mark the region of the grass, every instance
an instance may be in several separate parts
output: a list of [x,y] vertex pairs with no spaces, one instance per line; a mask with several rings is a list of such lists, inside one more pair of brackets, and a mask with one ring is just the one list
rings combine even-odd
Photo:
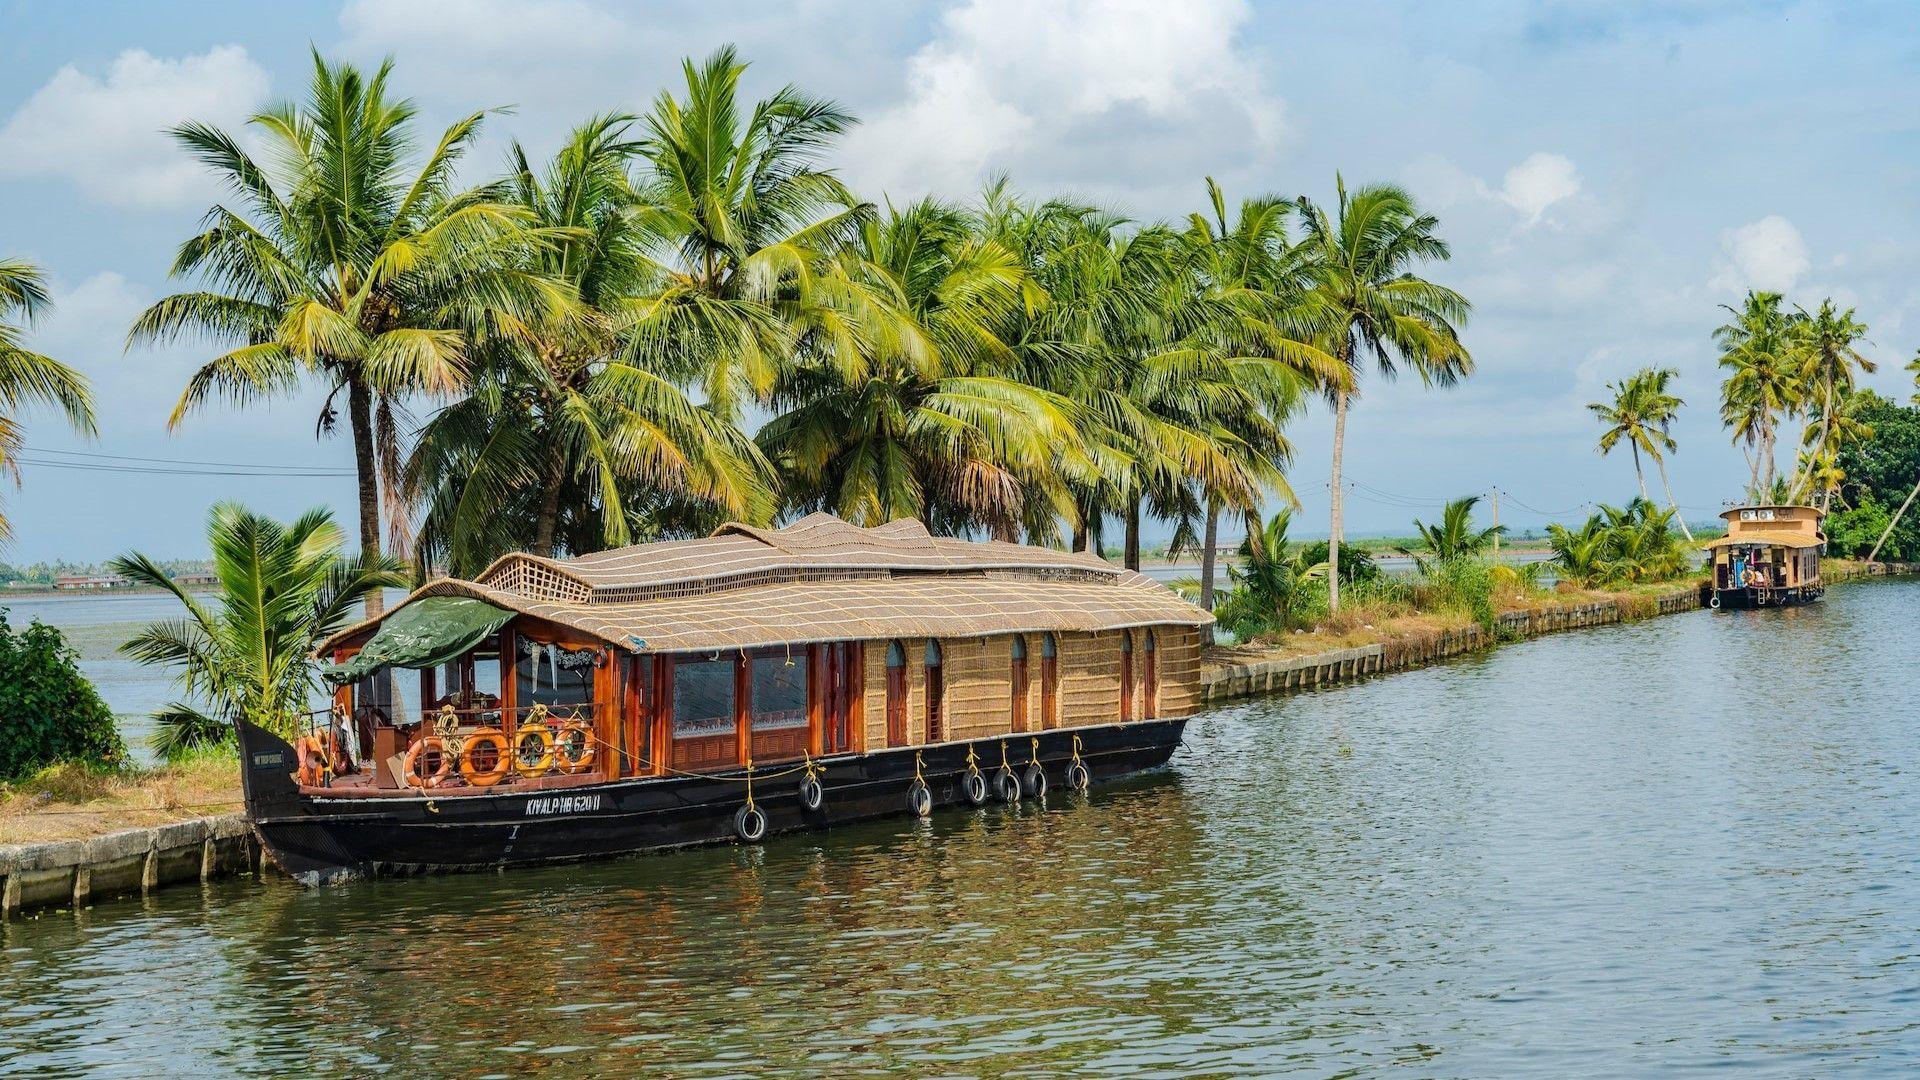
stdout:
[[118,772],[103,772],[72,764],[53,766],[28,779],[0,787],[0,844],[19,844],[88,838],[113,832],[238,811],[241,807],[238,761],[232,749],[194,755],[176,763]]
[[[1285,659],[1373,644],[1392,646],[1430,640],[1477,625],[1478,621],[1468,608],[1447,603],[1425,605],[1414,588],[1362,589],[1343,591],[1341,611],[1321,619],[1311,628],[1266,636],[1246,643],[1212,649],[1209,659],[1223,663],[1239,663],[1270,659]],[[1620,602],[1630,619],[1654,615],[1658,597],[1699,585],[1706,575],[1698,573],[1662,582],[1637,584],[1616,589],[1592,589],[1563,584],[1551,590],[1531,588],[1514,581],[1497,582],[1491,598],[1496,615],[1520,611],[1540,611],[1604,601]]]

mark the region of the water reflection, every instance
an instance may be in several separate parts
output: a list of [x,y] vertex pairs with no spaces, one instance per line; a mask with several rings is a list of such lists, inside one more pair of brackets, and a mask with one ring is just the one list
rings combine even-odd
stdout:
[[1920,584],[1879,583],[1834,591],[1828,604],[1789,612],[1696,614],[1540,640],[1443,667],[1210,713],[1168,770],[1081,798],[861,826],[773,843],[510,874],[362,883],[321,893],[243,881],[15,924],[0,932],[0,1071],[46,1072],[115,1064],[124,1072],[709,1073],[899,1070],[920,1074],[1161,1071],[1447,1074],[1632,1074],[1716,1064],[1781,1075],[1826,1074],[1852,1062],[1891,1072],[1916,1064],[1915,792],[1911,610]]

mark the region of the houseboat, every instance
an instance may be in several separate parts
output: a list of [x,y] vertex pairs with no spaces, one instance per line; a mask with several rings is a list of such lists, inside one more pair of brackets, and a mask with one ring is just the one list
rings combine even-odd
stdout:
[[1711,558],[1710,604],[1714,609],[1796,604],[1818,599],[1825,592],[1820,573],[1821,551],[1826,539],[1821,529],[1822,512],[1811,506],[1760,505],[1733,508],[1721,515],[1728,525],[1726,534],[1704,545]]
[[729,524],[707,538],[657,543],[556,560],[519,553],[502,557],[474,580],[435,579],[386,612],[325,641],[317,658],[337,692],[306,735],[291,743],[253,724],[241,725],[246,807],[266,850],[285,871],[312,885],[338,877],[554,862],[712,842],[757,842],[768,834],[896,813],[927,815],[938,805],[1033,799],[1053,785],[1076,789],[1166,762],[1199,702],[1201,633],[1212,617],[1155,581],[1085,553],[932,536],[917,520],[864,529],[818,513],[776,530]]

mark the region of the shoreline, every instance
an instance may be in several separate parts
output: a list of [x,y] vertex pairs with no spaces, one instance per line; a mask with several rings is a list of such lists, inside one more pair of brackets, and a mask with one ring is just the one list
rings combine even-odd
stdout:
[[[1453,658],[1548,634],[1704,609],[1701,580],[1693,579],[1662,588],[1615,594],[1583,594],[1571,602],[1551,602],[1498,612],[1493,632],[1475,623],[1400,634],[1376,632],[1372,640],[1352,641],[1353,635],[1300,634],[1311,641],[1264,648],[1242,645],[1209,647],[1203,655],[1202,693],[1205,706],[1356,681],[1365,677],[1416,669]],[[169,884],[269,870],[242,814],[190,817],[132,830],[102,832],[95,827],[134,812],[168,814],[173,808],[162,806],[131,810],[123,806],[57,811],[73,819],[74,835],[27,843],[0,845],[0,923],[21,914],[76,909],[119,896],[145,894]],[[1830,585],[1884,577],[1920,575],[1920,564],[1862,563],[1832,559]]]

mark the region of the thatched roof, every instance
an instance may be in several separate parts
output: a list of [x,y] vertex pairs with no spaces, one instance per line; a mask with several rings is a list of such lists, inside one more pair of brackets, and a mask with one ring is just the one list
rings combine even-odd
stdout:
[[[1212,617],[1157,582],[1089,555],[1014,544],[932,537],[918,521],[902,520],[868,530],[816,513],[777,531],[728,524],[709,538],[634,546],[560,561],[516,553],[496,561],[475,580],[437,579],[410,596],[469,596],[549,621],[626,649],[649,652],[695,651],[912,636],[968,637],[1017,632],[1100,630],[1155,624],[1205,625]],[[377,618],[343,632],[321,646],[322,653],[359,637],[379,623]]]

